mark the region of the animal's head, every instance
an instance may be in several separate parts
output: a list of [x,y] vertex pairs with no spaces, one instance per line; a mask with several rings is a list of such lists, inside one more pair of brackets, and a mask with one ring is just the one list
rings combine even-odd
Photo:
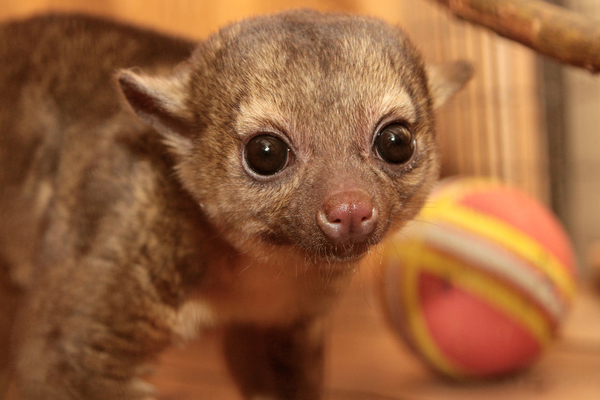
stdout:
[[127,99],[139,116],[157,129],[176,154],[180,181],[203,208],[208,219],[241,251],[262,243],[288,245],[313,257],[330,262],[357,259],[388,232],[400,228],[417,213],[437,176],[438,167],[432,111],[463,86],[470,76],[470,66],[461,62],[441,67],[427,67],[402,31],[377,19],[306,11],[293,11],[249,20],[229,26],[199,45],[192,58],[167,75],[152,76],[130,71],[120,72],[119,82]]

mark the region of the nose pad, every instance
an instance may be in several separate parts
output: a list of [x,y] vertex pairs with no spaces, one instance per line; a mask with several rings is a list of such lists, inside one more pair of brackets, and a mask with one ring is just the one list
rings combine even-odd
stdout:
[[319,228],[328,239],[330,241],[335,244],[343,244],[361,243],[365,242],[374,231],[377,225],[378,217],[378,213],[374,206],[370,195],[363,190],[357,189],[352,189],[334,193],[328,196],[323,203],[322,208],[317,213],[316,221]]

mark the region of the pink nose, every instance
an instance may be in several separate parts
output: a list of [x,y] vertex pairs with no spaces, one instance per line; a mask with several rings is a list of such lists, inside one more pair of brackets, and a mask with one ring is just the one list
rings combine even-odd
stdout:
[[365,191],[358,189],[353,189],[337,192],[328,196],[325,200],[321,209],[317,214],[316,220],[319,228],[327,238],[331,242],[335,244],[352,244],[365,242],[374,231],[377,225],[378,215],[377,211],[373,206],[371,198]]

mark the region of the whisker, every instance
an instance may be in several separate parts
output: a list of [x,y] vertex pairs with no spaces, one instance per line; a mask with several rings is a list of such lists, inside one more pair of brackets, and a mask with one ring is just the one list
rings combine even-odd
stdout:
[[253,265],[255,264],[254,259],[253,261],[249,263],[246,267],[239,271],[237,274],[239,276],[247,270]]
[[284,270],[286,266],[285,263],[282,263],[282,266],[279,272],[276,277],[276,279],[277,281]]

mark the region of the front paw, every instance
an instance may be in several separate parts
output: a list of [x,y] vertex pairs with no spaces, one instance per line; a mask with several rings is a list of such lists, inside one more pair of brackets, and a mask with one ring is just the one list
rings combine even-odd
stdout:
[[136,399],[145,400],[157,400],[157,393],[154,386],[139,378],[134,378],[130,384],[130,388],[131,393],[136,393]]

